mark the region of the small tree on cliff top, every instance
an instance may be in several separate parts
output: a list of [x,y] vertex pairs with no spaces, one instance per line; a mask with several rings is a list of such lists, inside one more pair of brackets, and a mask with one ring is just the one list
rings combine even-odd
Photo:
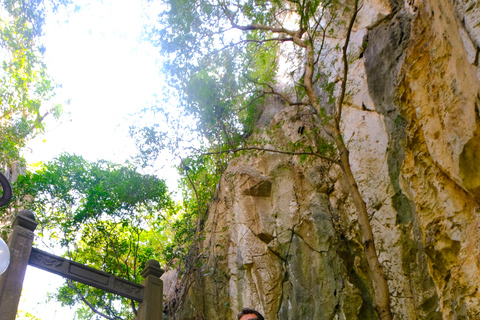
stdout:
[[[160,46],[162,54],[166,57],[164,66],[170,85],[178,89],[178,101],[185,112],[197,119],[196,129],[208,143],[202,153],[220,155],[226,160],[235,152],[245,150],[316,156],[341,167],[357,211],[359,224],[362,231],[364,248],[371,275],[375,307],[380,319],[391,319],[390,296],[385,275],[377,255],[366,206],[351,170],[348,147],[343,139],[341,125],[343,108],[347,94],[347,83],[349,63],[347,51],[353,27],[359,8],[358,0],[342,2],[331,0],[302,1],[226,0],[214,1],[200,0],[165,0],[165,11],[159,15],[159,25],[151,29],[149,35],[153,42]],[[295,105],[304,110],[313,110],[312,115],[325,134],[316,134],[312,145],[299,145],[279,146],[275,149],[265,147],[265,141],[255,141],[246,138],[250,136],[264,100],[269,95],[279,96],[289,105]],[[342,70],[333,81],[323,61],[329,51],[335,49],[328,46],[326,39],[335,36],[345,39],[341,48]],[[291,77],[290,85],[282,85],[278,82],[280,74]],[[334,152],[325,153],[325,140],[334,146]],[[280,56],[288,65],[279,65]],[[146,135],[150,142],[159,141]],[[149,147],[148,141],[144,146]]]

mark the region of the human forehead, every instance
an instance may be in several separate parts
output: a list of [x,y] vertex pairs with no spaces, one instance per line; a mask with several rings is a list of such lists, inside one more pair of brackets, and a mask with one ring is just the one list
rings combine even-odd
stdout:
[[256,315],[254,314],[245,314],[247,315],[243,315],[239,320],[256,320],[258,319]]

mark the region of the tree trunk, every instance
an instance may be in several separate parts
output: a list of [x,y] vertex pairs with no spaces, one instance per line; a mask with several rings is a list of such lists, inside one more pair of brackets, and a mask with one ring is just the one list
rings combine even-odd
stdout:
[[341,167],[350,190],[351,196],[357,211],[359,225],[362,232],[364,249],[372,279],[372,283],[374,291],[374,306],[380,320],[392,320],[392,315],[390,309],[390,295],[387,280],[377,256],[372,229],[370,223],[365,202],[361,195],[357,184],[350,167],[349,158],[349,152],[343,141],[337,126],[334,132],[334,139],[339,151]]

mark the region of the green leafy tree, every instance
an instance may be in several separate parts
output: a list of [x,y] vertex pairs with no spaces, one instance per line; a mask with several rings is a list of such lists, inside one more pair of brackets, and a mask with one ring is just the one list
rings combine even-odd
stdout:
[[[140,283],[142,279],[139,275],[148,260],[156,259],[164,263],[162,252],[171,240],[168,218],[175,214],[175,207],[169,195],[164,181],[152,176],[139,173],[136,168],[130,165],[118,165],[105,161],[89,162],[79,156],[64,154],[41,166],[38,170],[19,177],[14,186],[14,195],[21,205],[35,212],[39,225],[36,233],[38,242],[54,246],[60,245],[68,258],[128,280]],[[78,307],[76,314],[77,319],[94,319],[102,317],[109,319],[132,319],[137,310],[133,302],[88,286],[68,281],[53,297],[65,305]]]
[[2,65],[0,72],[0,164],[11,164],[21,159],[20,154],[20,149],[25,146],[26,141],[44,130],[44,120],[46,116],[51,115],[58,118],[62,112],[62,106],[53,102],[56,86],[48,75],[46,66],[42,59],[45,48],[39,44],[39,37],[42,33],[45,17],[48,11],[55,11],[61,6],[68,4],[69,0],[46,1],[42,0],[3,0],[0,14],[0,54],[2,58]]
[[[196,153],[192,152],[191,157],[203,157],[211,154],[221,166],[238,152],[246,151],[283,153],[293,155],[318,157],[339,166],[350,189],[352,199],[357,211],[359,225],[362,231],[365,254],[371,274],[371,282],[374,293],[374,305],[379,319],[392,319],[390,308],[390,295],[386,278],[376,252],[372,230],[367,213],[367,209],[350,166],[349,151],[341,127],[343,108],[350,93],[347,89],[350,63],[355,57],[350,56],[348,49],[353,26],[359,9],[359,0],[342,2],[331,0],[298,1],[228,0],[211,1],[197,0],[166,0],[162,2],[164,10],[158,17],[158,23],[149,29],[149,38],[157,45],[165,58],[164,69],[170,85],[177,90],[173,99],[185,113],[196,120],[191,129],[202,137]],[[311,114],[313,123],[317,126],[307,138],[298,143],[286,142],[282,144],[275,143],[275,139],[258,139],[252,134],[266,96],[276,96],[283,100],[285,104],[298,106],[298,110]],[[150,155],[160,150],[159,146],[180,145],[166,143],[168,133],[155,129],[137,130],[142,151]],[[332,80],[332,65],[327,65],[328,55],[337,52],[343,63],[336,79]],[[329,45],[328,37],[344,38],[343,47]],[[191,190],[202,185],[201,181],[194,181],[187,175]],[[189,168],[181,164],[187,174]],[[266,147],[267,143],[276,147]]]

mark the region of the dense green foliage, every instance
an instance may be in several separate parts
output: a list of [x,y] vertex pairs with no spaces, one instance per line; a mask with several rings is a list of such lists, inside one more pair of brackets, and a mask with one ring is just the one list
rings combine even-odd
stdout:
[[[139,275],[148,259],[156,259],[164,263],[163,253],[171,238],[168,218],[175,214],[174,206],[169,195],[164,181],[150,175],[141,174],[131,165],[118,165],[105,161],[89,162],[79,156],[64,154],[41,166],[38,170],[19,177],[14,186],[15,199],[35,213],[39,223],[36,233],[41,243],[52,245],[60,244],[68,258],[87,265],[138,283],[143,279]],[[78,283],[74,287],[66,285],[60,289],[57,297],[63,304],[72,306],[85,299],[96,309],[113,318],[120,316],[127,319],[132,318],[131,302],[120,299],[116,296]],[[83,306],[77,310],[77,319],[95,319],[94,314],[89,307]]]
[[53,102],[56,86],[48,75],[46,66],[42,60],[45,49],[38,43],[38,39],[42,32],[46,11],[55,10],[61,5],[66,5],[70,0],[46,1],[42,0],[3,0],[0,17],[0,52],[2,59],[2,66],[0,70],[0,163],[5,165],[20,160],[20,149],[25,146],[26,141],[37,133],[44,130],[44,117],[50,114],[58,118],[62,111],[61,105]]
[[[252,134],[254,126],[259,117],[266,93],[272,91],[270,86],[275,75],[278,44],[273,42],[261,44],[263,35],[257,32],[248,34],[246,38],[240,38],[241,34],[233,32],[226,12],[221,4],[204,1],[165,1],[165,5],[168,9],[159,15],[158,24],[149,28],[147,37],[158,47],[163,58],[163,73],[167,76],[168,85],[174,89],[164,93],[172,97],[171,101],[181,110],[179,116],[192,121],[187,130],[194,131],[201,141],[196,144],[209,150],[224,150],[238,147]],[[158,142],[154,139],[145,145],[145,149],[158,147]],[[164,134],[167,130],[156,128],[156,132],[164,138],[169,137]],[[148,135],[144,133],[143,141],[147,142],[152,135],[151,130]]]
[[[320,128],[315,128],[305,133],[305,138],[301,141],[279,144],[273,131],[264,132],[263,136],[253,132],[268,97],[277,96],[284,100],[286,104],[294,104],[309,110],[305,87],[301,84],[305,49],[292,46],[293,40],[292,32],[286,26],[304,28],[317,50],[316,57],[318,68],[316,79],[326,76],[320,70],[324,61],[319,58],[324,49],[323,40],[335,17],[327,12],[334,12],[335,1],[284,2],[280,1],[223,1],[165,0],[156,23],[147,28],[148,39],[158,47],[163,59],[163,71],[170,87],[152,113],[163,113],[165,126],[155,125],[144,128],[132,128],[132,133],[137,139],[143,164],[149,164],[166,149],[177,158],[179,171],[184,175],[181,182],[184,197],[183,206],[185,213],[176,230],[177,239],[172,246],[172,256],[181,257],[186,244],[192,243],[194,236],[201,231],[207,205],[212,198],[221,173],[225,170],[229,160],[238,155],[237,150],[273,145],[276,150],[303,153],[302,160],[310,153],[334,155],[335,151],[331,143],[321,138]],[[163,107],[166,103],[176,105],[176,117],[184,120],[173,121],[169,109]],[[325,111],[316,114],[321,118],[318,123],[325,121]],[[335,84],[325,84],[333,92]],[[280,59],[284,59],[287,65],[280,65]],[[282,131],[280,124],[272,129]],[[188,131],[187,137],[178,133]]]

